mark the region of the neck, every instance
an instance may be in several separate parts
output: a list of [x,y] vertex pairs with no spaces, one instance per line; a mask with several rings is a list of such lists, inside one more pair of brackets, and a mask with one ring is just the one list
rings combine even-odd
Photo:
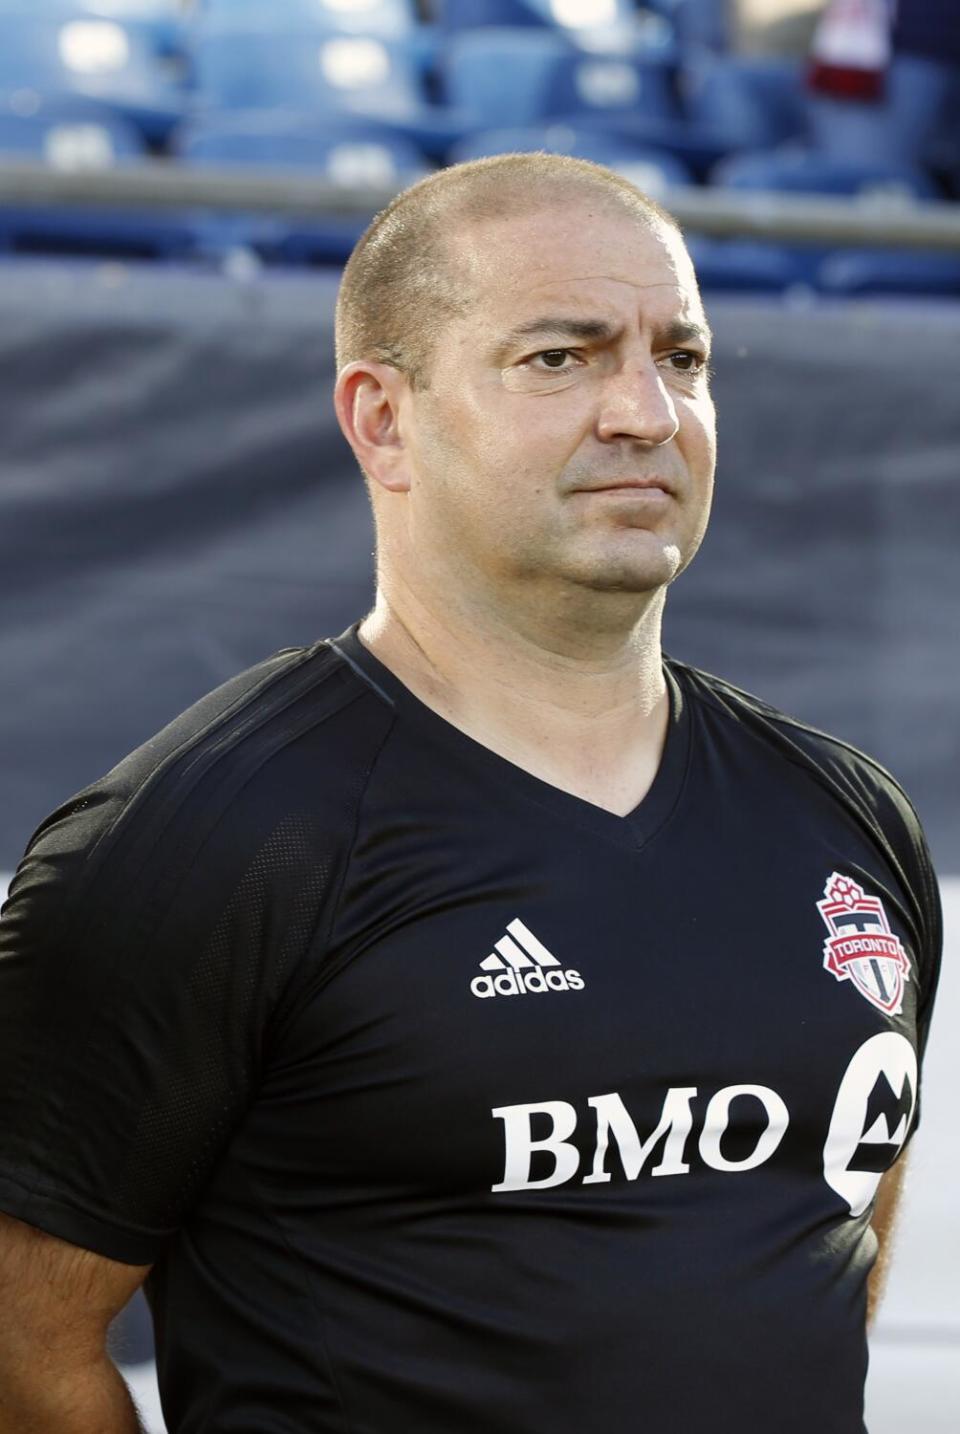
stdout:
[[547,781],[622,814],[637,804],[655,775],[667,728],[668,702],[661,664],[660,631],[664,595],[583,594],[505,611],[494,595],[465,609],[460,598],[433,600],[429,593],[381,572],[376,606],[360,627],[361,639],[424,703],[474,738]]

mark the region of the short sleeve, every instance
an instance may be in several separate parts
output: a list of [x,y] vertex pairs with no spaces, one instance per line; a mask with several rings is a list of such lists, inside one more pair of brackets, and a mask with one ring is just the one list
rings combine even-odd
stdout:
[[[0,920],[0,1209],[62,1238],[125,1263],[152,1263],[186,1217],[257,1092],[271,1029],[293,977],[316,947],[329,920],[357,786],[351,772],[332,766],[296,706],[288,719],[215,732],[201,743],[163,744],[177,759],[158,766],[149,745],[52,815],[34,836],[14,877]],[[348,698],[325,690],[313,704],[336,712]]]

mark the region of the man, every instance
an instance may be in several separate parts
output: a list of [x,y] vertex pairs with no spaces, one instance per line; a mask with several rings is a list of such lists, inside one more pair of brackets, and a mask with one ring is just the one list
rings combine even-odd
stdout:
[[348,264],[339,298],[337,412],[368,481],[377,528],[378,594],[373,613],[337,640],[282,652],[219,689],[46,822],[31,843],[0,926],[0,1206],[0,1431],[132,1431],[136,1419],[102,1345],[107,1321],[148,1273],[165,1413],[171,1431],[390,1434],[861,1434],[867,1280],[890,1230],[901,1148],[917,1123],[917,1083],[940,951],[937,894],[920,830],[905,796],[873,761],[660,654],[664,590],[696,553],[707,521],[715,459],[707,326],[688,256],[670,217],[609,170],[554,156],[509,156],[454,168],[414,186],[373,222]]

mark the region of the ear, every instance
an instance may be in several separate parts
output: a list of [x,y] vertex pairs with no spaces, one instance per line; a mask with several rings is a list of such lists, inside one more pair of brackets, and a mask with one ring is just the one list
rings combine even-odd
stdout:
[[411,485],[405,449],[400,433],[399,413],[401,401],[409,391],[407,379],[397,368],[382,362],[359,360],[344,367],[338,376],[334,392],[334,403],[339,424],[361,467],[371,480],[393,493],[408,491]]

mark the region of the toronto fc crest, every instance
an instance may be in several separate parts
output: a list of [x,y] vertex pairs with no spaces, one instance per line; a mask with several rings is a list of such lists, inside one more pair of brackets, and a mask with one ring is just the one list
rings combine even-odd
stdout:
[[898,1015],[901,1010],[905,979],[909,979],[910,963],[900,939],[891,931],[882,901],[865,893],[862,887],[850,878],[835,872],[827,880],[823,898],[816,903],[830,934],[824,944],[824,967],[839,981],[851,980],[861,996],[888,1015]]

